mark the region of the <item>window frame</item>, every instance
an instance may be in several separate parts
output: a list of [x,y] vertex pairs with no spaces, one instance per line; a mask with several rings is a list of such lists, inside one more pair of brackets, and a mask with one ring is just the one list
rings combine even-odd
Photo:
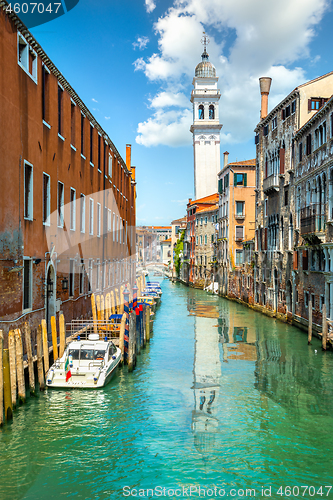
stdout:
[[[70,190],[70,230],[75,231],[76,229],[76,192],[75,188],[71,187]],[[72,195],[74,192],[74,197],[72,200]]]
[[[33,300],[33,265],[32,267],[33,259],[30,257],[23,256],[23,269],[22,290],[22,311],[30,311],[32,310]],[[25,297],[26,299],[25,292],[25,262],[29,262],[29,275],[30,279],[29,280],[28,303],[28,307],[24,307],[25,305]]]
[[[50,226],[50,212],[51,202],[50,197],[51,199],[50,179],[50,175],[44,172],[43,173],[43,184],[42,205],[43,203],[42,210],[42,215],[43,225],[46,226]],[[46,200],[46,204],[45,201],[45,190],[44,192],[45,187],[44,180],[44,175],[48,180],[47,187]],[[44,209],[46,205],[46,210],[47,216],[45,217]]]
[[[33,221],[33,164],[32,164],[26,160],[24,160],[24,219],[26,220]],[[30,171],[29,186],[28,201],[25,199],[27,198],[26,193],[27,188],[26,183],[26,170],[27,166],[29,168],[31,172]]]

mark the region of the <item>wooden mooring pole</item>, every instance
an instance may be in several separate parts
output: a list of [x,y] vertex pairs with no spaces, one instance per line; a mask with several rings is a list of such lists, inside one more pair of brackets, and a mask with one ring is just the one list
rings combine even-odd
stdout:
[[37,331],[37,366],[38,378],[39,386],[41,391],[45,389],[45,383],[43,369],[43,365],[42,354],[43,350],[42,331],[42,327],[43,326],[39,325]]
[[3,349],[3,378],[4,400],[4,411],[6,420],[11,420],[13,417],[13,409],[12,398],[11,387],[10,368],[9,353],[9,349]]
[[58,346],[57,335],[56,320],[55,316],[52,316],[51,319],[51,329],[52,335],[53,355],[53,362],[55,362],[58,358]]
[[0,426],[4,425],[3,424],[4,400],[3,399],[4,394],[3,379],[3,330],[0,330]]
[[327,345],[327,334],[328,328],[326,312],[326,304],[323,304],[322,309],[322,349],[326,351]]
[[97,324],[96,304],[95,300],[95,296],[93,293],[91,296],[91,301],[92,313],[93,321],[94,333],[96,334],[98,333]]
[[44,369],[45,377],[49,369],[49,351],[48,344],[47,327],[45,319],[42,319],[41,323],[42,333],[42,339],[44,363]]
[[32,349],[31,338],[31,330],[29,325],[26,321],[23,327],[25,341],[27,356],[28,367],[29,377],[29,388],[31,396],[36,394],[35,389],[35,379],[33,361]]
[[129,322],[129,342],[128,363],[128,371],[130,372],[134,370],[136,359],[136,316],[135,312],[130,313]]
[[66,334],[65,319],[63,314],[61,313],[59,316],[59,334],[60,338],[59,347],[59,357],[61,358],[63,355],[65,350],[66,338]]
[[309,315],[308,324],[308,345],[312,344],[311,343],[312,337],[312,301],[310,298],[308,306],[308,317]]
[[17,378],[18,388],[18,398],[21,403],[25,403],[26,398],[25,385],[24,371],[23,362],[23,348],[21,334],[20,329],[15,329],[15,337],[16,359]]
[[146,308],[146,341],[149,342],[150,342],[150,307],[147,303]]
[[9,359],[10,374],[11,396],[11,400],[14,409],[16,407],[17,397],[17,388],[16,367],[15,344],[15,334],[14,330],[10,330],[8,335]]

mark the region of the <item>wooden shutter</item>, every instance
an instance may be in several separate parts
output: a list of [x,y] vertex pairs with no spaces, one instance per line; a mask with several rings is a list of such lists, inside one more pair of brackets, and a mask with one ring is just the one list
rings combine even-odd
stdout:
[[293,258],[293,270],[297,270],[298,268],[298,251],[296,251],[298,250],[294,251]]
[[312,100],[310,99],[308,99],[308,111],[311,111],[312,109]]
[[284,174],[285,172],[285,150],[284,148],[280,148],[280,174]]
[[303,250],[302,253],[302,266],[304,271],[307,270],[308,270],[308,252],[307,250]]
[[268,159],[266,156],[265,163],[265,178],[267,178],[268,170]]
[[236,240],[243,240],[244,230],[244,226],[236,226]]

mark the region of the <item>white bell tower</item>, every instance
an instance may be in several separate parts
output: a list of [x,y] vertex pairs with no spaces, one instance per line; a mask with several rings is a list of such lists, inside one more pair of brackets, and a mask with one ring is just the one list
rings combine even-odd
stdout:
[[217,175],[220,170],[220,131],[222,126],[219,122],[219,107],[220,91],[217,87],[218,77],[216,77],[216,69],[210,61],[206,48],[209,41],[204,32],[202,41],[204,48],[202,55],[202,60],[196,67],[193,82],[194,89],[192,90],[191,101],[193,104],[193,124],[190,129],[193,135],[194,161],[194,199],[198,199],[218,192],[218,179]]

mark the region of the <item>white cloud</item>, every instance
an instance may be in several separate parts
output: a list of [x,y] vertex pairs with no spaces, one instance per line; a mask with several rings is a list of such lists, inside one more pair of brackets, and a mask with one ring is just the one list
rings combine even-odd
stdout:
[[[175,0],[174,4],[154,25],[159,51],[146,59],[140,58],[135,61],[135,70],[142,70],[149,81],[160,83],[160,89],[156,95],[150,98],[151,117],[138,125],[137,143],[147,146],[162,144],[173,146],[190,144],[192,139],[189,130],[192,119],[190,109],[190,87],[195,67],[200,61],[202,32],[213,33],[218,30],[224,40],[228,40],[229,46],[211,36],[208,48],[211,62],[215,65],[221,91],[220,114],[222,126],[221,142],[236,143],[250,139],[253,134],[253,129],[259,120],[260,105],[259,76],[271,76],[273,80],[269,102],[270,109],[296,86],[306,81],[305,71],[299,67],[293,67],[298,58],[309,55],[309,44],[315,34],[314,30],[328,6],[328,0],[277,0],[268,4],[266,0],[195,0]],[[176,114],[170,107],[179,107]]]
[[98,101],[96,99],[92,98],[92,101],[96,103],[98,103]]
[[153,0],[145,0],[145,4],[146,10],[149,14],[150,13],[156,8],[156,5]]
[[140,50],[144,50],[149,42],[149,38],[145,36],[142,37],[137,37],[137,41],[132,44],[135,50],[137,48]]
[[106,117],[108,116],[105,116],[105,119],[108,120],[110,119],[110,116]]

